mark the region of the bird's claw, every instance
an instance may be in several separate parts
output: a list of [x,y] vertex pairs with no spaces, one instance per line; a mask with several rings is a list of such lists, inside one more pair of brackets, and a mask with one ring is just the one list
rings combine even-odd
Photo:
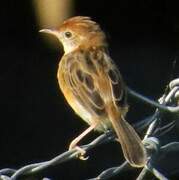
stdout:
[[84,155],[86,154],[86,151],[78,146],[75,147],[75,149],[78,150],[76,151],[80,153],[76,156],[79,158],[79,159],[84,161],[88,159],[89,157],[90,156],[85,157]]
[[86,154],[86,151],[80,147],[79,146],[75,146],[76,147],[71,148],[73,147],[70,147],[69,150],[74,149],[78,152],[77,156],[79,159],[84,161],[88,159],[89,157],[90,156],[85,157],[84,155]]

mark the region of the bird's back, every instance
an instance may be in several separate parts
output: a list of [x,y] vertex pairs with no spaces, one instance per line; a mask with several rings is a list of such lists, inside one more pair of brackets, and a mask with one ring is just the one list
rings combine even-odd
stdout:
[[[109,103],[113,105],[115,109],[122,108],[126,110],[126,103],[123,95],[122,94],[121,87],[123,82],[121,77],[116,67],[110,58],[107,52],[104,48],[92,48],[87,50],[77,50],[73,52],[63,56],[60,62],[58,71],[58,75],[57,75],[60,87],[67,101],[78,115],[83,119],[89,124],[93,123],[95,119],[100,122],[97,129],[103,131],[107,129],[111,126],[107,112],[108,105]],[[118,91],[115,90],[118,86]]]

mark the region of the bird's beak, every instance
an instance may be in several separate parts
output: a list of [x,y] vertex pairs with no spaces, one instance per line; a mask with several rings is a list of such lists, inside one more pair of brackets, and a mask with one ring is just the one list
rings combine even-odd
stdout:
[[50,34],[54,35],[58,37],[59,36],[59,32],[57,30],[51,29],[42,29],[38,32],[42,33],[40,32]]

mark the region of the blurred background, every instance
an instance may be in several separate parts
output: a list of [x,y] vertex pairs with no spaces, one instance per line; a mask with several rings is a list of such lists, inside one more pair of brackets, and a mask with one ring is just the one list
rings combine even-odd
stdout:
[[[102,1],[90,0],[86,1],[82,0],[49,0],[13,1],[7,0],[1,2],[0,9],[0,21],[1,25],[0,30],[1,39],[0,60],[0,107],[1,111],[0,164],[0,169],[7,167],[18,168],[27,164],[48,160],[67,150],[68,146],[72,139],[81,133],[88,126],[75,115],[67,104],[58,87],[56,76],[59,61],[63,53],[63,49],[55,38],[38,32],[42,28],[56,27],[65,19],[72,16],[77,15],[89,16],[96,21],[101,24],[102,29],[106,32],[110,46],[110,54],[118,66],[128,86],[141,93],[155,100],[160,97],[169,81],[179,75],[179,62],[178,58],[179,54],[178,48],[179,42],[179,13],[177,4],[173,1],[135,0],[118,0]],[[51,168],[39,175],[49,177],[53,179],[85,179],[94,177],[104,169],[118,165],[122,162],[123,158],[120,147],[117,143],[112,143],[98,147],[89,153],[90,157],[88,161],[80,161],[76,160]],[[153,112],[152,108],[130,98],[128,103],[131,107],[127,117],[129,122],[133,123],[142,119]],[[118,176],[120,178],[135,179],[137,172],[135,169],[129,176],[129,173]],[[86,143],[100,134],[93,132],[81,143]],[[168,138],[178,139],[177,135]],[[177,179],[177,174],[173,177]]]

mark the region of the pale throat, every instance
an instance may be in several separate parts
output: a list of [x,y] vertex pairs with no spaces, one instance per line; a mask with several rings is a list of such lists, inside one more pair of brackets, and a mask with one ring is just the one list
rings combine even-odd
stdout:
[[78,38],[80,39],[65,40],[67,39],[61,39],[62,44],[64,49],[64,53],[66,54],[70,53],[78,48],[83,42],[84,38],[82,37]]
[[71,43],[63,43],[64,53],[66,54],[70,53],[75,50],[79,47],[79,45]]

